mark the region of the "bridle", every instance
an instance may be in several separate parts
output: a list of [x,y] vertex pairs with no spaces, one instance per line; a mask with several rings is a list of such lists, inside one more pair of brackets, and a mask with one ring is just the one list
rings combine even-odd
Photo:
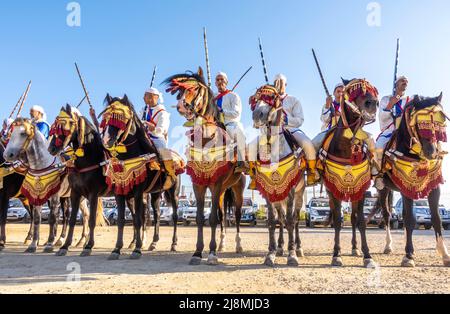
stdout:
[[[55,146],[58,148],[64,148],[68,147],[72,139],[73,134],[77,131],[78,133],[78,139],[79,147],[75,153],[75,156],[79,157],[83,157],[84,155],[83,147],[85,143],[85,121],[75,113],[72,112],[70,115],[62,110],[52,125],[50,131],[50,136],[55,136]],[[63,143],[59,138],[59,136],[64,136],[65,138]]]
[[31,142],[34,138],[36,133],[36,127],[34,124],[27,120],[23,120],[13,122],[10,128],[10,133],[12,133],[15,127],[19,127],[23,126],[25,130],[27,137],[21,149],[22,152],[27,150],[28,149]]
[[128,137],[131,131],[135,116],[134,111],[130,107],[125,105],[118,101],[115,101],[107,107],[107,108],[102,114],[103,118],[100,127],[100,131],[103,138],[105,133],[108,126],[115,127],[119,129],[115,143],[112,148],[106,148],[110,151],[123,152],[123,148],[128,147],[124,143]]

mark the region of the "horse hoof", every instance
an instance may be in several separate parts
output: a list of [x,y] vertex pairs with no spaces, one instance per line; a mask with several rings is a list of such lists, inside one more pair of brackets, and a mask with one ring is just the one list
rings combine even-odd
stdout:
[[265,259],[264,264],[266,266],[270,267],[274,267],[275,263],[275,254],[268,254]]
[[242,254],[244,250],[243,249],[240,245],[239,247],[236,247],[236,253],[238,254]]
[[401,266],[404,267],[414,268],[415,267],[415,263],[413,259],[409,259],[409,258],[405,256],[402,261]]
[[196,266],[200,265],[202,260],[202,258],[195,256],[193,257],[192,257],[189,263],[189,265]]
[[152,251],[156,250],[156,243],[152,243],[149,248],[148,251]]
[[80,257],[86,257],[91,256],[92,250],[90,249],[85,249],[80,253]]
[[372,258],[368,258],[370,259],[364,259],[364,267],[370,269],[374,269],[378,266]]
[[207,265],[215,266],[219,264],[218,256],[214,254],[210,254],[208,257],[207,261]]
[[359,249],[352,249],[352,256],[356,257],[360,257],[361,255],[361,253]]
[[139,251],[132,251],[134,252],[130,255],[130,259],[133,260],[137,260],[141,258],[142,257],[142,253]]
[[446,258],[448,259],[444,259],[443,262],[444,266],[446,267],[450,267],[450,258]]
[[68,252],[68,250],[66,249],[60,249],[59,251],[55,253],[55,256],[61,256],[59,257],[66,256]]
[[118,253],[113,252],[113,254],[112,252],[108,258],[108,260],[112,261],[115,260],[119,260],[120,256],[120,254]]
[[278,248],[276,252],[276,256],[279,257],[283,257],[284,253],[284,250],[282,248]]
[[304,253],[303,249],[300,249],[296,250],[296,256],[299,257],[303,257],[305,256]]
[[287,260],[287,264],[288,266],[297,267],[299,266],[299,263],[298,259],[296,255],[290,255]]
[[331,265],[335,267],[342,267],[343,265],[343,261],[341,257],[333,257]]
[[54,251],[54,247],[52,246],[48,245],[44,247],[43,253],[53,253]]
[[383,254],[388,255],[392,254],[393,252],[392,248],[388,247],[386,247],[383,252]]
[[36,253],[37,248],[35,247],[28,247],[25,251],[25,253]]
[[176,245],[172,245],[171,248],[171,250],[169,251],[173,252],[177,252],[176,246],[177,247]]

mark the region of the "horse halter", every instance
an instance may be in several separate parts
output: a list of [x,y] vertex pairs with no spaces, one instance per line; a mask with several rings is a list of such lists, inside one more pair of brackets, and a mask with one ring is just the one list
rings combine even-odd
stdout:
[[134,114],[130,107],[125,105],[118,101],[116,101],[111,104],[108,107],[103,113],[103,118],[100,127],[102,134],[106,131],[106,127],[109,126],[114,127],[119,129],[116,140],[116,146],[122,145],[129,135],[131,130],[134,116]]
[[427,108],[415,110],[413,106],[409,106],[405,111],[406,126],[411,139],[409,144],[409,148],[411,152],[418,155],[422,155],[422,146],[420,140],[421,138],[429,140],[433,143],[443,142],[447,142],[446,125],[446,121],[448,118],[445,114],[441,105],[438,104]]
[[24,127],[27,138],[25,141],[21,150],[25,152],[28,148],[36,133],[36,129],[35,125],[28,120],[15,120],[17,121],[13,122],[10,128],[10,132],[12,133],[16,127]]
[[[271,107],[268,116],[269,117],[277,113],[278,111],[283,110],[281,96],[278,90],[275,86],[269,85],[265,85],[258,89],[255,95],[251,96],[249,101],[251,106],[251,110],[254,112],[259,102],[263,102]],[[281,120],[281,114],[279,118]],[[280,120],[276,122],[281,122]]]
[[[56,136],[55,141],[55,146],[58,148],[64,148],[68,147],[72,137],[75,131],[78,131],[78,138],[79,148],[75,154],[79,157],[85,156],[82,148],[84,145],[85,121],[76,114],[72,112],[70,115],[65,111],[61,111],[52,125],[50,131],[49,136]],[[64,142],[58,137],[64,136]]]
[[[366,96],[368,94],[372,95],[373,97],[378,98],[378,91],[375,86],[374,86],[369,82],[365,79],[354,79],[347,84],[344,89],[344,93],[343,98],[346,105],[354,112],[358,115],[365,120],[365,112],[361,112],[361,110],[356,106],[355,101],[358,97],[362,96]],[[372,123],[371,120],[367,122]]]

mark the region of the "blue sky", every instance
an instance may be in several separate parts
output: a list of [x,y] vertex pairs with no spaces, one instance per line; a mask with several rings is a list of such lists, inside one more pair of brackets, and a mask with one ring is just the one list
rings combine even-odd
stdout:
[[[365,77],[376,85],[382,95],[391,93],[396,38],[401,37],[401,48],[399,72],[410,77],[410,93],[434,96],[443,91],[445,104],[450,94],[450,24],[448,17],[450,2],[443,0],[420,1],[416,0],[378,1],[381,9],[381,26],[371,28],[367,23],[369,1],[354,0],[334,1],[329,0],[307,1],[292,0],[280,1],[265,0],[217,1],[193,0],[152,1],[78,0],[81,7],[81,27],[69,27],[66,23],[68,1],[43,0],[33,1],[18,0],[0,2],[0,35],[1,43],[0,62],[2,98],[0,102],[0,117],[7,116],[29,80],[33,80],[33,85],[23,114],[27,114],[31,105],[40,104],[48,110],[49,120],[53,120],[59,109],[65,102],[76,103],[84,96],[73,65],[78,62],[95,107],[100,111],[105,94],[122,95],[126,92],[138,108],[142,105],[142,94],[149,84],[154,64],[158,66],[157,84],[172,74],[204,66],[202,27],[207,27],[212,72],[226,71],[232,85],[249,66],[255,67],[237,89],[244,103],[243,124],[251,128],[251,116],[246,100],[264,80],[256,38],[262,36],[270,78],[282,71],[288,78],[288,92],[298,97],[302,103],[306,118],[303,130],[312,137],[320,131],[319,115],[325,97],[311,54],[311,48],[316,48],[330,90],[341,78]],[[182,120],[172,108],[172,127],[182,124]],[[166,94],[166,106],[175,104],[174,99]],[[369,129],[375,134],[379,133],[378,124]],[[177,142],[178,132],[171,141]],[[87,105],[81,109],[87,114]],[[443,188],[450,193],[448,184]]]

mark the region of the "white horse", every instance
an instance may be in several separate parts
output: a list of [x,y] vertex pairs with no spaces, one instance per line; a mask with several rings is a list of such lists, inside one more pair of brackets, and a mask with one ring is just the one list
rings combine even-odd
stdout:
[[[38,185],[42,185],[45,190],[45,182],[40,183],[39,179],[49,177],[56,180],[60,180],[60,187],[58,191],[46,196],[45,202],[41,200],[39,206],[31,202],[33,213],[34,227],[33,238],[25,253],[35,253],[39,244],[39,232],[41,220],[41,214],[42,204],[48,201],[50,209],[49,221],[50,229],[48,240],[45,244],[44,252],[49,253],[53,252],[55,243],[64,243],[64,238],[55,241],[57,230],[57,224],[59,216],[60,198],[64,198],[70,197],[70,189],[66,174],[65,176],[61,170],[56,167],[59,163],[59,158],[53,156],[47,151],[48,143],[44,136],[28,119],[19,118],[12,124],[12,130],[10,139],[4,153],[4,158],[9,162],[13,162],[19,160],[27,167],[28,174],[34,177],[36,181],[31,184],[39,191]],[[85,199],[82,206],[81,206],[84,218],[83,225],[84,226],[89,213]],[[84,230],[82,240],[87,240],[86,230]],[[55,175],[56,170],[60,172],[60,175]]]

